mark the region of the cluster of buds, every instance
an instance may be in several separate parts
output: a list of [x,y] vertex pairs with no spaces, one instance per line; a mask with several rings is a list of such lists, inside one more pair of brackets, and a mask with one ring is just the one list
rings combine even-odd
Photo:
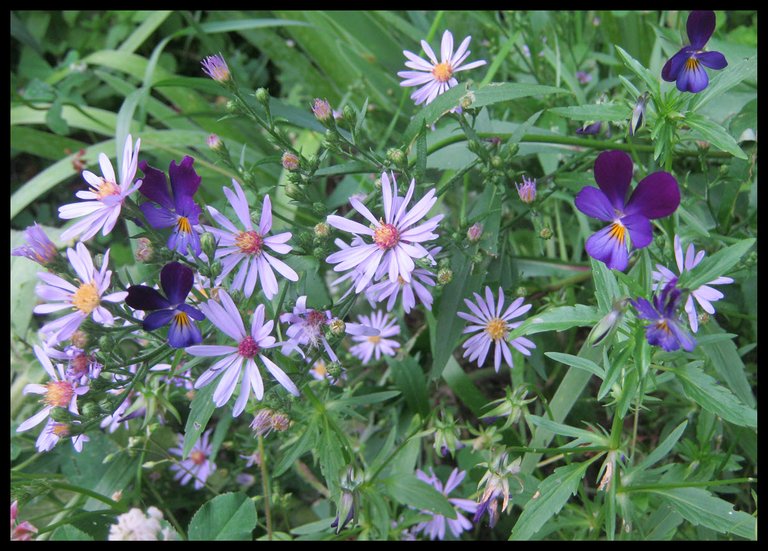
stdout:
[[261,408],[256,414],[250,426],[256,435],[264,437],[270,434],[274,430],[282,432],[288,429],[291,423],[290,418],[284,413],[268,408]]
[[465,445],[459,440],[460,434],[460,430],[455,421],[453,415],[450,411],[441,410],[439,416],[436,415],[434,421],[434,442],[433,446],[438,455],[444,457],[449,453],[453,456],[456,450],[461,448]]
[[513,391],[510,387],[506,387],[506,397],[494,401],[488,404],[489,411],[483,417],[484,420],[495,420],[496,418],[507,417],[502,430],[507,428],[516,423],[520,418],[525,406],[535,400],[535,397],[527,399],[528,390],[524,387],[520,387]]

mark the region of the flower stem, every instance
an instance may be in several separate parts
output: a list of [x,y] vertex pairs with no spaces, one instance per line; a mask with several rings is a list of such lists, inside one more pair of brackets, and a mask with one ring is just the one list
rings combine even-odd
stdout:
[[258,437],[258,448],[260,459],[260,468],[262,483],[262,487],[264,495],[265,515],[265,520],[267,535],[269,541],[273,540],[272,531],[271,508],[271,500],[265,451],[263,442],[263,438],[260,434]]

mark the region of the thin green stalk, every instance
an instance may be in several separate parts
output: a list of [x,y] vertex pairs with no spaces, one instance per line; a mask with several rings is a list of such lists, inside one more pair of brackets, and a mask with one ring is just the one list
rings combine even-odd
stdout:
[[264,493],[265,519],[268,541],[272,541],[273,537],[272,531],[271,508],[271,499],[268,473],[266,463],[266,458],[263,441],[263,437],[259,434],[258,439],[258,447],[260,459],[260,468],[262,483],[262,488]]
[[732,479],[694,482],[684,482],[676,483],[656,484],[634,485],[626,486],[617,489],[617,493],[623,493],[664,490],[668,489],[696,487],[725,486],[739,484],[749,484],[757,482],[757,478],[749,477],[737,478]]

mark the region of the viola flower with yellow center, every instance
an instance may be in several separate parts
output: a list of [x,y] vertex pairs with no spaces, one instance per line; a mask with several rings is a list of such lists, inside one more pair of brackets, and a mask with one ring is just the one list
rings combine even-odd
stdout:
[[236,345],[201,345],[189,347],[186,351],[193,356],[214,357],[223,356],[203,373],[195,383],[194,388],[198,389],[209,384],[218,378],[218,383],[212,399],[217,407],[222,407],[229,401],[236,389],[240,378],[240,393],[233,407],[233,416],[238,417],[245,407],[252,390],[258,401],[262,400],[264,393],[264,383],[256,361],[256,356],[271,375],[287,390],[296,397],[300,391],[283,370],[263,354],[265,350],[276,346],[275,338],[270,335],[274,325],[273,321],[265,321],[265,308],[263,304],[259,304],[254,312],[249,332],[246,332],[240,312],[232,299],[226,291],[220,290],[219,301],[211,300],[199,306],[213,325],[235,341]]
[[112,271],[108,270],[109,250],[105,252],[100,271],[95,269],[90,253],[82,243],[77,243],[75,249],[67,248],[67,255],[70,262],[80,280],[80,284],[76,286],[56,275],[46,272],[38,272],[38,277],[43,283],[36,287],[37,295],[44,300],[52,302],[36,306],[33,311],[37,314],[46,314],[67,309],[73,311],[44,325],[40,331],[47,339],[47,345],[51,346],[70,338],[86,318],[91,316],[94,321],[103,325],[111,325],[115,322],[112,314],[101,305],[102,301],[117,303],[122,302],[127,295],[126,291],[104,295],[111,282]]
[[[355,293],[361,293],[371,280],[378,279],[387,274],[391,282],[396,283],[399,277],[406,282],[410,282],[415,268],[414,259],[429,257],[429,251],[421,244],[439,237],[433,232],[444,215],[434,216],[422,224],[416,225],[427,213],[437,201],[434,188],[430,190],[408,211],[408,206],[415,189],[415,179],[411,182],[405,197],[398,197],[394,173],[388,176],[385,171],[381,177],[382,202],[385,218],[377,220],[367,207],[355,197],[350,198],[350,205],[371,223],[370,227],[337,215],[329,215],[327,221],[329,225],[354,234],[359,241],[353,240],[352,245],[330,255],[327,259],[328,264],[336,264],[334,271],[355,270]],[[370,236],[374,243],[364,243],[360,235]]]
[[[210,458],[213,449],[210,440],[211,429],[203,433],[193,447],[187,458],[171,465],[171,470],[175,472],[174,479],[180,481],[181,485],[187,485],[190,480],[194,479],[194,488],[199,490],[203,487],[207,479],[216,469],[216,465]],[[183,458],[184,437],[182,434],[178,434],[178,447],[170,448],[169,453]]]
[[44,419],[49,419],[49,424],[54,421],[49,417],[54,408],[65,408],[74,415],[78,415],[77,398],[88,391],[88,386],[82,386],[78,382],[67,380],[64,364],[56,364],[55,370],[52,361],[40,346],[35,345],[33,348],[35,355],[51,379],[47,384],[27,384],[22,391],[24,395],[31,393],[41,395],[41,402],[45,405],[42,409],[19,425],[15,432],[24,432],[40,424]]
[[675,82],[678,89],[684,92],[698,93],[705,89],[709,82],[709,77],[703,67],[718,70],[725,68],[728,64],[723,54],[716,51],[704,51],[704,47],[714,32],[716,24],[715,11],[692,11],[687,20],[687,32],[690,44],[680,50],[668,60],[662,69],[662,78],[669,82]]
[[594,167],[594,177],[599,189],[592,186],[586,186],[575,196],[575,205],[583,214],[611,223],[587,239],[585,246],[587,253],[595,259],[605,263],[608,268],[622,271],[627,268],[629,259],[629,242],[627,237],[631,238],[631,246],[637,249],[647,247],[653,239],[651,220],[668,216],[676,210],[680,202],[680,191],[676,179],[669,173],[662,171],[652,173],[639,182],[627,199],[633,172],[632,157],[621,151],[604,151],[597,157]]
[[155,229],[172,228],[167,244],[168,248],[182,255],[190,253],[198,257],[201,252],[201,244],[198,231],[199,217],[201,209],[194,201],[193,197],[199,187],[201,179],[193,168],[194,159],[186,155],[179,166],[175,161],[171,161],[169,169],[170,187],[173,197],[169,191],[167,179],[163,172],[150,166],[142,160],[140,168],[145,175],[139,192],[150,201],[141,204],[140,208],[150,226]]
[[146,315],[143,321],[143,327],[145,331],[153,331],[169,323],[168,340],[171,347],[178,348],[184,348],[202,342],[202,335],[194,320],[199,321],[205,320],[205,315],[198,309],[186,304],[186,299],[194,283],[194,271],[186,266],[177,262],[172,262],[165,265],[161,271],[160,277],[161,283],[165,296],[155,289],[145,285],[134,285],[129,287],[127,296],[125,300],[126,304],[132,308],[150,313]]
[[441,58],[439,63],[433,50],[425,40],[421,40],[421,45],[430,60],[426,61],[410,51],[404,50],[403,53],[408,60],[404,64],[413,71],[398,71],[398,76],[404,79],[399,85],[403,87],[420,87],[410,95],[417,105],[431,103],[435,98],[458,84],[455,73],[478,67],[486,64],[486,60],[479,60],[463,65],[470,53],[468,47],[472,36],[465,37],[454,54],[454,39],[452,33],[446,29],[442,37],[441,46]]
[[272,228],[272,214],[270,195],[265,195],[258,229],[253,225],[247,199],[239,183],[233,179],[234,193],[231,188],[224,187],[223,191],[244,229],[240,230],[228,219],[212,206],[207,207],[212,218],[220,225],[221,229],[209,226],[203,226],[204,230],[211,233],[219,242],[214,259],[221,260],[222,270],[215,282],[215,286],[219,286],[225,278],[239,266],[229,290],[242,290],[247,299],[252,294],[259,279],[266,298],[271,300],[278,293],[278,285],[273,269],[290,281],[298,281],[298,275],[290,266],[267,252],[267,248],[280,254],[288,254],[293,248],[285,243],[293,236],[290,232],[284,232],[274,235],[268,235]]
[[66,220],[77,218],[83,218],[61,233],[61,239],[66,240],[79,236],[80,241],[85,241],[91,238],[101,229],[104,236],[111,232],[116,223],[126,198],[142,186],[141,180],[134,182],[141,139],[137,139],[134,147],[132,141],[132,136],[128,135],[124,146],[121,170],[121,177],[118,185],[112,165],[106,154],[100,152],[98,160],[103,176],[98,176],[85,169],[82,174],[91,189],[77,192],[75,196],[86,201],[64,205],[59,208],[59,217]]
[[350,348],[349,352],[353,355],[361,360],[363,364],[367,364],[375,354],[375,361],[379,361],[383,354],[393,357],[396,353],[396,349],[401,345],[395,340],[388,338],[400,334],[400,328],[395,318],[390,318],[390,316],[382,311],[375,311],[369,316],[361,315],[357,317],[361,325],[378,331],[378,335],[355,335],[351,338],[358,343]]
[[531,308],[531,304],[523,304],[524,299],[520,297],[515,300],[504,310],[505,297],[503,289],[499,288],[499,297],[497,302],[489,286],[485,287],[485,300],[477,293],[473,293],[475,299],[474,303],[468,299],[463,300],[472,313],[457,312],[458,316],[471,323],[464,329],[463,334],[472,333],[477,333],[466,340],[462,346],[465,350],[463,357],[467,357],[471,363],[476,360],[479,368],[484,364],[491,345],[494,345],[494,366],[496,373],[500,369],[502,357],[509,367],[513,367],[512,355],[508,345],[510,344],[525,356],[531,355],[530,349],[535,348],[535,343],[524,337],[517,337],[508,343],[507,338],[509,332],[519,326],[523,321],[513,322],[508,321],[525,313]]
[[690,352],[696,347],[696,341],[681,324],[678,309],[681,299],[682,291],[676,288],[677,278],[672,278],[665,286],[662,291],[653,297],[653,303],[641,297],[631,303],[636,310],[639,318],[651,321],[649,325],[645,326],[647,339],[649,344],[660,347],[667,351],[675,351],[682,347],[686,351]]

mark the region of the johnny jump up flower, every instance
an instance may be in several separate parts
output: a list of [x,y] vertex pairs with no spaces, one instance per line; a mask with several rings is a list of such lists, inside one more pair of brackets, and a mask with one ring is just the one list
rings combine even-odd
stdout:
[[[694,300],[709,314],[714,314],[715,310],[711,303],[721,299],[725,296],[718,290],[709,286],[734,283],[731,277],[719,277],[706,283],[691,291],[685,302],[684,309],[688,316],[689,324],[694,334],[698,329],[698,317]],[[706,253],[703,249],[696,253],[693,243],[689,244],[684,259],[680,238],[676,235],[674,241],[675,258],[680,276],[685,271],[689,271],[702,261]],[[657,271],[652,271],[652,278],[654,282],[653,289],[656,290],[667,282],[677,278],[672,271],[657,263]]]
[[678,311],[682,291],[676,288],[677,278],[673,278],[665,286],[661,292],[654,295],[652,303],[641,297],[631,303],[636,310],[639,318],[653,322],[646,326],[646,338],[651,345],[662,347],[666,351],[675,351],[682,347],[686,351],[691,352],[697,344],[695,340],[680,323]]
[[465,37],[454,54],[454,38],[451,32],[446,30],[443,35],[441,43],[441,59],[439,63],[431,47],[424,39],[420,44],[430,60],[426,61],[408,50],[404,50],[403,53],[407,59],[405,66],[415,70],[397,72],[398,76],[404,79],[399,85],[403,87],[420,87],[410,95],[417,105],[430,103],[437,97],[458,84],[454,74],[458,72],[475,68],[486,64],[486,60],[480,60],[462,65],[470,53],[468,47],[472,36]]
[[167,241],[168,248],[186,256],[190,248],[195,257],[201,254],[200,236],[195,228],[199,222],[199,216],[202,210],[194,201],[193,197],[199,187],[201,180],[193,168],[194,159],[186,155],[179,166],[172,160],[169,169],[170,184],[173,198],[169,192],[167,179],[164,173],[142,161],[139,166],[145,176],[139,192],[149,200],[141,204],[140,208],[152,228],[157,229],[172,227],[172,232]]
[[604,151],[597,157],[594,167],[594,178],[599,187],[586,186],[575,196],[575,205],[583,214],[612,223],[588,238],[585,245],[587,253],[595,259],[605,263],[608,268],[624,271],[627,267],[629,258],[627,238],[628,233],[633,247],[639,249],[648,246],[653,238],[651,220],[668,216],[676,210],[680,202],[680,193],[677,181],[671,174],[661,171],[650,174],[639,183],[630,196],[626,199],[633,173],[632,157],[621,151]]
[[192,355],[210,357],[223,356],[199,377],[194,386],[196,390],[205,386],[221,375],[212,399],[218,408],[227,403],[233,394],[240,378],[240,393],[233,408],[233,416],[237,417],[242,413],[252,390],[257,400],[262,400],[264,393],[263,379],[254,358],[258,357],[269,372],[281,385],[293,395],[298,396],[299,392],[296,386],[281,368],[261,353],[265,349],[276,346],[274,337],[270,336],[274,324],[272,320],[264,322],[265,310],[264,304],[259,304],[254,313],[249,333],[247,333],[240,314],[234,302],[226,291],[221,290],[218,295],[220,303],[213,299],[199,305],[212,324],[236,342],[237,346],[227,345],[200,345],[187,348],[187,352]]
[[103,176],[99,177],[85,169],[82,174],[84,179],[91,186],[90,190],[77,192],[76,196],[86,201],[64,205],[59,208],[59,217],[63,219],[83,218],[61,234],[63,241],[80,235],[80,241],[85,241],[91,238],[101,229],[104,236],[110,233],[114,227],[126,198],[140,188],[142,181],[133,184],[137,169],[137,161],[141,139],[136,139],[135,148],[132,144],[132,136],[128,134],[124,148],[120,182],[118,186],[112,165],[106,154],[99,153],[99,163]]
[[143,320],[143,327],[145,331],[153,331],[169,323],[168,342],[173,348],[185,348],[202,341],[202,335],[193,320],[201,321],[206,318],[201,311],[185,303],[187,296],[191,290],[194,282],[194,273],[192,269],[178,262],[172,262],[165,265],[161,271],[160,278],[165,297],[160,292],[153,288],[145,285],[134,285],[129,288],[125,303],[132,308],[149,312]]
[[466,471],[459,471],[458,468],[454,468],[444,486],[430,467],[430,476],[421,470],[417,470],[416,475],[418,479],[429,484],[446,497],[453,506],[456,513],[456,519],[450,519],[440,514],[425,510],[421,510],[422,514],[432,516],[430,520],[417,524],[413,530],[414,534],[424,533],[432,540],[444,540],[447,525],[454,537],[459,537],[461,533],[472,528],[472,522],[459,512],[462,511],[472,514],[476,512],[478,504],[471,500],[459,498],[448,498],[449,494],[460,485],[466,475]]
[[497,303],[489,286],[485,287],[485,300],[477,293],[473,293],[475,299],[474,303],[468,299],[463,300],[472,313],[457,312],[458,316],[470,322],[469,326],[464,329],[463,334],[481,331],[471,337],[462,345],[465,350],[463,357],[469,357],[470,362],[478,360],[477,366],[482,368],[492,343],[495,345],[494,358],[494,368],[498,373],[502,359],[502,355],[509,368],[513,367],[512,355],[508,345],[509,343],[524,355],[529,356],[531,353],[529,349],[535,348],[535,343],[524,337],[518,337],[507,343],[507,336],[509,332],[519,326],[523,321],[510,323],[510,320],[523,314],[532,308],[530,304],[523,304],[524,300],[522,296],[513,301],[507,309],[503,310],[505,299],[503,289],[499,287],[499,297]]
[[14,256],[23,256],[44,266],[54,260],[57,255],[57,249],[55,245],[47,236],[39,224],[35,223],[31,226],[27,227],[24,231],[25,244],[12,250],[11,254]]
[[226,276],[239,265],[239,269],[229,290],[243,290],[246,299],[252,295],[258,279],[267,299],[271,299],[277,294],[278,286],[273,269],[290,281],[298,281],[298,274],[287,264],[266,252],[265,247],[281,254],[288,254],[293,248],[285,243],[293,236],[289,231],[267,237],[272,227],[272,213],[269,195],[265,195],[258,229],[254,229],[247,200],[239,183],[233,179],[234,192],[226,186],[222,188],[237,217],[245,229],[240,232],[233,223],[212,206],[207,207],[211,216],[223,229],[203,225],[203,228],[220,241],[214,257],[221,260],[222,270],[214,285],[219,286]]
[[381,311],[375,311],[369,316],[361,315],[357,317],[361,324],[379,331],[379,334],[374,336],[358,335],[352,337],[352,340],[358,343],[350,348],[350,353],[361,360],[363,364],[367,364],[374,354],[377,361],[381,358],[382,353],[393,357],[396,353],[396,349],[400,346],[398,342],[389,338],[400,333],[400,328],[395,318],[390,319],[389,315]]
[[377,279],[387,274],[390,281],[397,282],[399,277],[406,282],[410,282],[415,265],[413,259],[428,257],[429,253],[422,243],[439,237],[432,232],[443,217],[442,214],[434,216],[422,224],[414,225],[423,218],[436,202],[435,189],[432,189],[407,212],[407,208],[416,186],[413,179],[404,198],[398,196],[394,173],[391,178],[384,172],[381,179],[382,200],[385,218],[377,220],[364,204],[354,197],[350,197],[350,205],[371,223],[370,227],[337,215],[329,215],[327,221],[330,225],[359,237],[363,235],[372,236],[373,243],[360,242],[330,255],[327,259],[328,264],[336,264],[333,271],[344,271],[358,268],[363,274],[356,283],[355,292],[360,293],[373,278]]
[[[187,458],[175,463],[171,466],[171,470],[175,472],[174,479],[180,481],[181,485],[187,485],[194,477],[194,489],[202,489],[208,477],[217,469],[216,465],[210,458],[212,450],[212,445],[209,441],[210,437],[211,429],[203,433],[193,447]],[[184,435],[178,434],[178,447],[170,448],[169,452],[180,457],[183,457]]]
[[81,282],[78,288],[59,276],[45,272],[38,272],[38,277],[44,283],[37,286],[36,291],[39,297],[52,303],[38,305],[32,310],[38,314],[46,314],[65,309],[72,308],[74,311],[44,325],[40,331],[46,338],[49,346],[69,339],[87,317],[92,316],[94,321],[103,325],[112,325],[114,321],[112,314],[101,305],[102,301],[117,303],[123,301],[127,294],[126,292],[116,292],[103,296],[110,284],[112,271],[108,270],[109,250],[105,252],[101,269],[96,271],[90,254],[81,241],[74,249],[67,249],[67,256]]
[[704,51],[704,47],[713,34],[716,24],[716,17],[714,11],[703,10],[691,12],[687,20],[687,33],[690,44],[684,47],[668,60],[662,69],[662,78],[669,82],[676,82],[677,89],[684,92],[698,93],[705,89],[709,82],[709,78],[703,66],[716,70],[724,69],[728,64],[723,54],[716,51]]

